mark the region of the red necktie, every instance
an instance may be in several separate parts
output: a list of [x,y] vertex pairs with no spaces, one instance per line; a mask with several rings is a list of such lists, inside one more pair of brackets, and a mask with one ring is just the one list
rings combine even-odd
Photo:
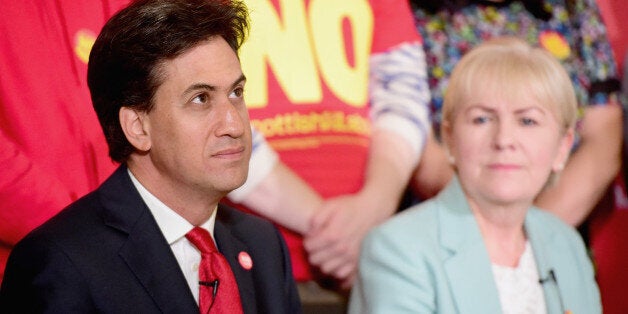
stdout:
[[186,234],[186,238],[201,251],[201,263],[199,269],[199,306],[201,314],[214,313],[225,313],[232,314],[243,313],[240,301],[240,297],[236,281],[232,271],[226,259],[217,249],[208,231],[199,227],[194,227],[190,232]]

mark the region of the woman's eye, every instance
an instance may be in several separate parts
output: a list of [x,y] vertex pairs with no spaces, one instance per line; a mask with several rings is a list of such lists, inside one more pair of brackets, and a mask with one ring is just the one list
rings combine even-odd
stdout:
[[478,116],[473,118],[472,119],[472,123],[475,124],[483,124],[489,121],[490,120],[489,117],[485,116]]
[[535,125],[538,124],[536,120],[531,118],[526,117],[522,117],[524,118],[521,118],[521,124],[527,126]]

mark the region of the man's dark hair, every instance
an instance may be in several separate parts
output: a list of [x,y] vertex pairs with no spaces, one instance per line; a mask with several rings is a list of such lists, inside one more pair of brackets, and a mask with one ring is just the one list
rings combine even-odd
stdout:
[[112,17],[105,25],[99,35],[91,51],[88,66],[88,83],[93,104],[109,147],[109,155],[115,162],[125,162],[134,149],[123,133],[119,119],[119,111],[122,106],[145,112],[151,111],[154,94],[163,81],[161,66],[164,61],[173,59],[201,43],[215,36],[221,36],[236,53],[247,35],[249,26],[247,8],[241,1],[223,0],[141,0],[135,1]]

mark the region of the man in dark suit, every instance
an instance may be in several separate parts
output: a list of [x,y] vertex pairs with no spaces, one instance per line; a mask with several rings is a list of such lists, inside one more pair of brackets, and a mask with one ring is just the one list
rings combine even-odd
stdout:
[[[135,2],[109,19],[93,46],[88,67],[88,80],[93,103],[108,143],[111,158],[121,164],[118,170],[96,190],[74,203],[23,239],[11,253],[0,293],[0,313],[92,313],[198,313],[204,294],[203,289],[212,289],[211,301],[227,302],[246,313],[299,313],[300,306],[285,245],[280,235],[270,223],[218,204],[222,197],[245,182],[251,150],[251,131],[243,95],[245,81],[237,54],[248,28],[247,10],[241,2],[197,0],[148,0]],[[204,269],[205,251],[201,253],[187,232],[201,228],[228,262],[226,268],[236,279],[230,294],[227,281],[204,282],[198,268]]]

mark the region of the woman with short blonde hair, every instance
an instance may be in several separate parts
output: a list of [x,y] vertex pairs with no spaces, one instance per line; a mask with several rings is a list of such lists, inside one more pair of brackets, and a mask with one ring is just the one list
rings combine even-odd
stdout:
[[456,174],[451,183],[434,198],[408,209],[371,231],[364,242],[361,253],[358,278],[350,299],[350,313],[568,313],[601,313],[600,299],[591,264],[581,238],[575,230],[551,214],[533,206],[533,201],[552,175],[561,171],[569,155],[574,138],[576,103],[573,88],[567,75],[556,59],[514,38],[502,38],[482,44],[463,57],[453,72],[445,98],[442,137]]

